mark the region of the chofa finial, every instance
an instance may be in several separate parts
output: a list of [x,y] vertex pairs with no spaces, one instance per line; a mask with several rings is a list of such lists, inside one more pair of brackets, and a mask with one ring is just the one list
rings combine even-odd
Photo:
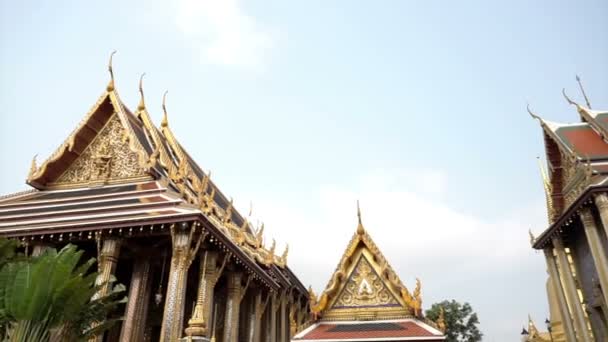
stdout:
[[532,118],[540,121],[542,120],[538,115],[534,114],[530,108],[529,102],[526,107],[527,111]]
[[357,234],[362,235],[363,235],[365,231],[362,223],[361,212],[359,202],[359,200],[357,200],[357,211],[358,221]]
[[141,74],[139,81],[139,82],[140,102],[138,106],[138,110],[142,110],[145,109],[144,95],[143,88],[143,79],[146,74],[145,72]]
[[529,229],[529,233],[530,243],[532,245],[535,243],[536,239],[531,229]]
[[110,74],[111,78],[111,79],[107,87],[107,91],[111,91],[114,90],[114,77],[112,65],[113,58],[114,54],[118,51],[114,50],[111,54],[109,59],[108,70]]
[[581,91],[583,95],[588,108],[591,109],[592,109],[590,103],[590,102],[583,87],[580,77],[577,74],[576,76],[576,80],[579,85]]
[[169,91],[165,91],[165,92],[163,95],[162,105],[163,113],[163,118],[161,122],[161,126],[163,127],[167,127],[168,125],[168,120],[166,106],[166,96],[168,92]]
[[565,88],[563,88],[562,91],[562,93],[564,97],[570,105],[574,105],[578,107],[579,106],[578,103],[577,103],[569,98],[566,93],[565,90]]

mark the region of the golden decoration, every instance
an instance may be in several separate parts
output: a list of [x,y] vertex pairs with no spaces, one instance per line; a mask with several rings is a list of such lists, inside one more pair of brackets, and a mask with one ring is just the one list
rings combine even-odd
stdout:
[[447,332],[446,331],[445,314],[444,309],[445,308],[441,307],[440,308],[439,316],[436,322],[438,329],[443,333]]
[[109,92],[113,91],[115,89],[114,82],[114,75],[112,65],[113,58],[114,54],[118,51],[114,50],[111,54],[109,60],[108,66],[108,70],[110,74],[111,78],[109,83],[106,89]]

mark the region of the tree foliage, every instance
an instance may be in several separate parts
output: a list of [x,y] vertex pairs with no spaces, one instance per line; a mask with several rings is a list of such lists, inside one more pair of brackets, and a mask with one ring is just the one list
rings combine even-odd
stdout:
[[[73,245],[68,245],[59,251],[50,248],[37,257],[19,257],[15,252],[14,245],[7,244],[6,240],[0,239],[0,265],[4,264],[0,270],[0,335],[3,341],[84,341],[107,329],[116,320],[106,320],[107,314],[124,301],[124,285],[115,285],[109,295],[92,300],[93,295],[105,284],[95,285],[97,273],[89,271],[95,263],[94,258],[81,262],[82,252]],[[14,251],[9,252],[11,245]]]
[[444,312],[444,318],[446,326],[446,342],[477,342],[482,340],[482,334],[478,327],[479,321],[477,314],[473,310],[469,303],[462,304],[454,300],[448,301],[446,300],[439,303],[433,304],[431,308],[426,311],[426,317],[434,321],[437,320],[440,314],[440,309],[443,308]]

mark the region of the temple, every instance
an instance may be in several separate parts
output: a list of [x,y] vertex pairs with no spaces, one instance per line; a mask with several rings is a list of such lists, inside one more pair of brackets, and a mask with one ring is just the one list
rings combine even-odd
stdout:
[[412,294],[400,280],[380,251],[362,224],[360,210],[358,214],[359,220],[358,226],[325,290],[317,297],[312,289],[309,289],[310,306],[313,316],[312,324],[293,338],[293,342],[348,341],[444,341],[445,323],[442,316],[435,322],[424,319],[422,310],[421,285],[419,279]]
[[[115,314],[126,318],[96,341],[146,341],[211,340],[224,342],[247,341],[286,342],[309,319],[308,292],[288,266],[288,251],[277,253],[274,240],[270,243],[264,238],[263,227],[255,227],[234,208],[232,200],[227,198],[178,141],[169,124],[164,98],[161,127],[154,126],[147,109],[140,79],[141,100],[134,113],[122,102],[116,89],[110,60],[110,81],[97,101],[76,128],[50,157],[39,165],[34,157],[27,180],[32,190],[0,197],[0,236],[19,239],[29,255],[38,255],[50,246],[59,248],[69,243],[78,245],[88,257],[97,257],[99,269],[97,283],[102,285],[114,278],[128,288],[128,302]],[[97,296],[111,290],[103,285]]]
[[539,121],[544,138],[547,170],[540,164],[545,191],[549,226],[537,237],[530,234],[532,247],[544,252],[548,272],[547,291],[550,308],[550,338],[554,341],[608,341],[608,319],[608,277],[608,112],[593,110],[581,86],[587,105],[577,104],[564,94],[568,102],[576,108],[580,122],[567,124],[548,121],[529,111],[530,115]]

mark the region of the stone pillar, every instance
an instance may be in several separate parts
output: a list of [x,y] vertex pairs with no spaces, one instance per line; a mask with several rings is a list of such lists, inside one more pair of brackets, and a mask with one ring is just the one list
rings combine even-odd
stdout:
[[249,329],[248,333],[247,340],[253,342],[261,342],[261,333],[262,319],[263,313],[268,302],[268,296],[265,302],[262,301],[262,291],[258,290],[254,297],[253,304],[253,309],[249,316]]
[[224,262],[220,268],[217,267],[217,263],[218,253],[214,251],[206,251],[201,254],[199,287],[198,288],[197,300],[192,317],[188,322],[188,327],[185,332],[187,336],[202,337],[211,337],[210,325],[213,317],[211,317],[214,304],[214,288],[222,272],[228,258],[224,257]]
[[598,275],[602,290],[602,294],[605,302],[608,301],[608,260],[599,236],[598,228],[596,224],[590,208],[585,208],[580,215],[583,223],[586,236]]
[[552,248],[545,248],[544,251],[551,285],[557,298],[558,304],[562,319],[562,322],[568,341],[576,341],[575,333],[565,294],[560,279]]
[[552,240],[557,257],[557,262],[559,266],[561,278],[563,282],[565,293],[571,306],[574,324],[575,324],[578,338],[578,341],[587,342],[591,342],[591,340],[581,301],[578,294],[576,283],[573,276],[562,241],[560,237],[553,237]]
[[152,279],[150,272],[151,268],[150,257],[141,255],[136,259],[134,266],[128,296],[128,302],[120,336],[120,341],[128,342],[131,341],[143,341],[146,321],[147,317],[151,291]]
[[606,236],[608,236],[608,195],[605,193],[601,193],[594,196],[595,203],[598,209],[599,215],[600,213],[600,218],[603,228],[606,232]]
[[205,235],[202,231],[195,248],[191,248],[195,227],[189,229],[184,225],[177,227],[171,225],[172,248],[172,253],[171,264],[167,288],[160,338],[160,342],[171,342],[178,341],[181,335],[183,325],[186,290],[186,284],[188,269]]
[[279,312],[280,318],[279,341],[277,342],[288,342],[286,340],[288,332],[288,326],[289,326],[287,314],[287,296],[285,292],[284,291],[281,295],[280,299],[280,303]]
[[[115,271],[120,249],[120,240],[113,238],[107,238],[100,242],[99,243],[101,244],[98,257],[98,274],[95,283],[98,286],[102,285],[99,290],[93,295],[93,300],[103,297],[109,293],[111,289],[111,285],[109,282]],[[89,340],[91,341],[103,341],[104,334],[99,335]]]
[[34,245],[33,243],[32,256],[32,257],[36,257],[40,255],[46,250],[53,247],[49,244],[43,243],[35,243]]
[[242,273],[238,272],[233,272],[227,275],[227,297],[225,311],[224,331],[223,338],[223,342],[237,342],[238,340],[240,303],[244,295],[243,287],[241,283],[242,279]]

